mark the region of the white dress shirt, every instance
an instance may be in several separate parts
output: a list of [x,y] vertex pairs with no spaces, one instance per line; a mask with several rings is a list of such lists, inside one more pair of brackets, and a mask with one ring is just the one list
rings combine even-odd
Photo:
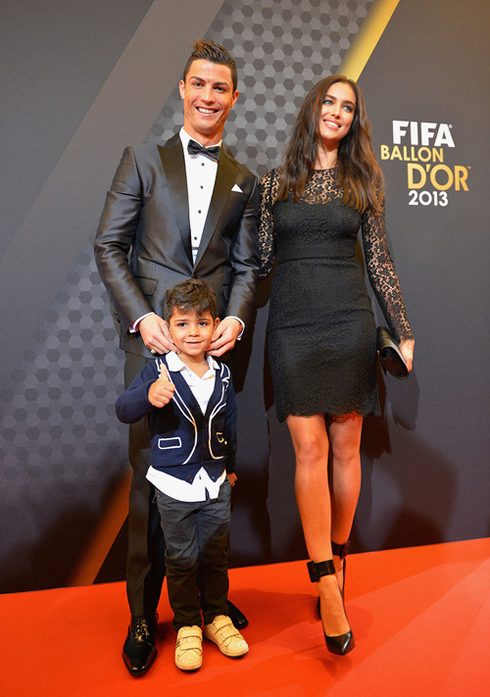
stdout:
[[188,144],[191,139],[183,127],[179,134],[183,147],[187,184],[192,253],[194,264],[196,259],[215,184],[218,167],[218,163],[205,154],[188,154]]

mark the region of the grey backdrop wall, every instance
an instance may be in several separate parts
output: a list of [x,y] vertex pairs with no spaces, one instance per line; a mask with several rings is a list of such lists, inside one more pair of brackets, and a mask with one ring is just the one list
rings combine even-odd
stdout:
[[[77,579],[117,580],[124,576],[124,502],[117,498],[127,474],[125,429],[115,420],[113,404],[122,386],[122,365],[106,297],[95,270],[91,246],[104,198],[124,145],[167,137],[183,123],[176,86],[194,38],[205,34],[225,43],[238,60],[241,96],[225,130],[226,140],[239,159],[260,175],[278,162],[287,134],[305,92],[324,74],[337,71],[369,14],[383,3],[358,0],[239,0],[173,3],[169,0],[67,0],[1,2],[0,45],[2,72],[0,287],[2,311],[0,522],[0,592],[59,586]],[[488,243],[483,191],[489,158],[485,119],[488,109],[488,4],[483,0],[470,2],[401,0],[360,78],[387,180],[389,238],[417,339],[416,369],[407,383],[379,379],[385,417],[367,420],[363,441],[364,482],[354,533],[356,551],[477,537],[489,535],[489,496],[487,402],[489,370],[485,359],[488,342]],[[232,537],[234,565],[290,560],[306,556],[293,494],[293,455],[286,427],[277,423],[264,348],[269,283],[260,286],[256,321],[240,350],[239,407],[240,483],[235,492]],[[76,572],[95,539],[99,542],[95,571],[83,578]]]

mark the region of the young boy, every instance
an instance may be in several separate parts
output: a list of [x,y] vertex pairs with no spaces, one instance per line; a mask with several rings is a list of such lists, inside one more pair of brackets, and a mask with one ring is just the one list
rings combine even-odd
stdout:
[[[151,450],[147,479],[154,485],[167,549],[166,556],[168,595],[174,615],[173,625],[177,633],[175,660],[177,667],[186,671],[197,670],[202,664],[202,610],[205,637],[216,644],[224,655],[237,658],[248,653],[248,644],[226,615],[228,584],[228,547],[230,516],[230,491],[236,480],[234,469],[236,434],[236,399],[228,367],[206,354],[218,322],[215,292],[203,281],[191,278],[165,292],[164,317],[170,331],[176,350],[147,364],[129,387],[116,401],[117,416],[123,422],[132,423],[149,414]],[[200,599],[196,590],[199,585]]]

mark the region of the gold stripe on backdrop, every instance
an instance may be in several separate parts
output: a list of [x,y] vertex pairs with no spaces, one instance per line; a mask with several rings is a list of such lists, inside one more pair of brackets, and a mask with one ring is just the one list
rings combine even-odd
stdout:
[[129,492],[132,474],[132,470],[128,467],[122,475],[119,481],[115,483],[111,499],[102,512],[101,519],[93,536],[77,563],[76,567],[67,585],[68,586],[90,585],[94,582],[105,560],[127,517]]
[[339,69],[339,73],[357,81],[366,65],[384,31],[400,0],[376,0],[371,8],[361,28],[344,57]]

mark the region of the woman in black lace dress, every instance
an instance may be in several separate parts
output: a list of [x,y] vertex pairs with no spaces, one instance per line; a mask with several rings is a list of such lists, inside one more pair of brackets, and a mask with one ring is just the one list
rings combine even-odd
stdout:
[[400,342],[401,351],[411,371],[414,342],[395,270],[387,246],[384,222],[383,177],[372,146],[371,131],[362,96],[356,83],[338,75],[321,80],[307,95],[296,120],[281,168],[270,171],[261,180],[261,222],[262,278],[267,276],[278,259],[271,290],[268,332],[268,346],[278,420],[287,422],[296,454],[295,491],[310,561],[308,565],[311,579],[317,583],[320,611],[328,650],[343,656],[355,646],[343,603],[345,556],[359,494],[361,478],[360,445],[363,416],[380,413],[376,383],[376,326],[361,267],[355,257],[356,236],[361,229],[367,274],[387,323]]

